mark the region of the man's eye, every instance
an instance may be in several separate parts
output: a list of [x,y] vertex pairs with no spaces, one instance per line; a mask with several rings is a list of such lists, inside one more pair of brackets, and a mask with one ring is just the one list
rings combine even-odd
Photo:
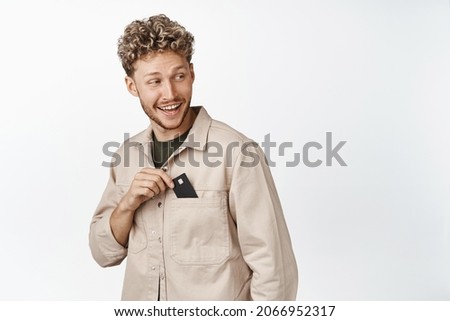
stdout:
[[183,74],[180,74],[176,75],[175,79],[178,80],[184,80],[185,79],[185,75]]
[[153,80],[149,80],[148,83],[150,86],[156,86],[160,84],[161,82],[160,80],[154,79]]

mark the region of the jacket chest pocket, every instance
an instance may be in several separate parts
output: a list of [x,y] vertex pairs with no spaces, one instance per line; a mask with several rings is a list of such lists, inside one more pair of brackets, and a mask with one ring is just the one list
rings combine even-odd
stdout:
[[176,262],[180,264],[191,265],[204,265],[219,264],[226,260],[230,254],[230,236],[228,222],[228,211],[227,202],[225,197],[218,197],[216,198],[195,198],[174,199],[168,204],[167,211],[167,216],[169,218],[170,252],[171,258]]

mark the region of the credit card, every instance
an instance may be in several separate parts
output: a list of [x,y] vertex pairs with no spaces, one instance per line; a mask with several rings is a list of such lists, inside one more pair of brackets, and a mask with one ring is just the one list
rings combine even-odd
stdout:
[[174,178],[173,181],[175,185],[173,189],[175,193],[178,198],[198,198],[198,197],[192,185],[187,177],[185,173],[184,173]]

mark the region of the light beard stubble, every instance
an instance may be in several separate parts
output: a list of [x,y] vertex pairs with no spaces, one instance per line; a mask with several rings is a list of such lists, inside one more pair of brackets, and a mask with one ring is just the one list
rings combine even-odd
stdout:
[[189,100],[187,104],[187,108],[184,110],[183,114],[179,123],[172,127],[168,127],[152,112],[149,111],[152,109],[147,108],[145,104],[140,100],[141,105],[143,110],[148,117],[162,128],[166,130],[171,130],[176,129],[181,126],[181,125],[186,117],[190,109],[190,105],[191,101]]

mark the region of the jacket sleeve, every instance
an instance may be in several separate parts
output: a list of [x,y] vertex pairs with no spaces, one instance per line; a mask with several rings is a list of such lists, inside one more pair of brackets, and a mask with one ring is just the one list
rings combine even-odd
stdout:
[[119,196],[118,189],[115,183],[115,174],[114,167],[111,167],[110,176],[104,192],[92,219],[90,227],[89,242],[91,252],[95,260],[100,266],[105,267],[117,265],[121,263],[127,254],[127,249],[117,242],[112,233],[110,225],[110,218],[112,213],[117,206],[119,201]]
[[251,295],[253,300],[276,300],[284,301],[296,299],[298,284],[298,271],[287,226],[283,214],[281,205],[270,170],[267,164],[263,151],[253,141],[242,146],[241,151],[234,164],[229,196],[230,209],[236,221],[240,246],[244,258],[248,266],[253,272],[251,283]]

